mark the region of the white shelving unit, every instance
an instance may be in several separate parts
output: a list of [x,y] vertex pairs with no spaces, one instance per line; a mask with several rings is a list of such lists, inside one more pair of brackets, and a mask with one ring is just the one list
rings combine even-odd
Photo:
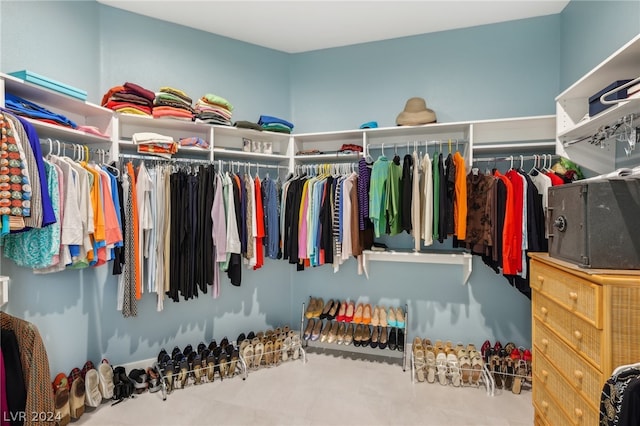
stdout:
[[556,99],[556,123],[557,129],[556,150],[558,154],[569,158],[581,165],[599,173],[611,172],[617,168],[620,158],[614,142],[609,143],[602,147],[593,146],[587,142],[572,143],[595,134],[600,127],[613,124],[619,119],[628,114],[640,114],[640,98],[620,102],[592,117],[588,116],[589,105],[587,99],[615,81],[627,79],[634,79],[640,76],[640,34],[618,50],[560,94]]
[[[138,151],[131,141],[132,133],[146,131],[171,136],[176,140],[185,137],[197,136],[209,141],[210,148],[182,147],[175,156],[200,160],[242,161],[286,167],[292,173],[297,165],[355,162],[371,147],[382,147],[384,143],[394,150],[413,149],[413,145],[423,144],[421,151],[434,152],[434,145],[441,144],[437,148],[441,153],[451,147],[462,152],[469,169],[475,155],[485,152],[496,153],[520,152],[551,153],[555,145],[555,115],[539,116],[423,125],[294,134],[261,131],[171,119],[155,119],[151,117],[120,113],[52,91],[5,74],[0,74],[0,100],[4,106],[4,92],[10,92],[64,115],[81,124],[96,126],[111,138],[105,139],[74,130],[36,122],[41,138],[56,138],[63,142],[86,144],[101,143],[100,148],[109,149],[111,160],[117,159],[120,152],[130,154]],[[365,251],[364,270],[368,275],[368,262],[375,261],[456,264],[463,265],[462,283],[467,283],[471,270],[471,255],[463,253],[433,253],[371,252]],[[243,151],[243,139],[269,144],[272,153]],[[344,143],[362,146],[364,153],[344,154],[337,153]],[[317,155],[297,155],[298,151],[317,149],[324,153]]]

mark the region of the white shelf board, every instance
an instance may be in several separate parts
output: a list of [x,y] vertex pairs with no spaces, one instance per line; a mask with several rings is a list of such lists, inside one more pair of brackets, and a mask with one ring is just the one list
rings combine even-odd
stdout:
[[291,136],[290,134],[266,131],[260,131],[252,129],[240,128],[230,126],[216,125],[211,125],[214,129],[214,137],[218,136],[231,137],[237,137],[241,138],[244,137],[261,141],[282,142],[288,142]]
[[53,124],[25,117],[20,117],[25,119],[33,125],[36,129],[38,136],[41,140],[48,138],[61,140],[59,142],[68,142],[82,144],[111,144],[111,139],[87,133],[74,129]]
[[450,123],[435,123],[417,126],[402,126],[368,129],[362,130],[367,133],[368,140],[372,140],[376,138],[388,137],[391,136],[396,138],[419,137],[423,137],[427,134],[432,134],[434,135],[467,132],[469,127],[470,122],[454,122]]
[[615,121],[624,116],[631,113],[636,113],[640,112],[640,98],[632,98],[632,99],[618,103],[596,115],[588,118],[579,122],[575,126],[558,133],[557,138],[562,142],[568,142],[590,136],[594,135],[601,126],[614,124]]
[[582,98],[586,100],[590,97],[606,87],[616,80],[631,79],[640,76],[640,34],[639,34],[615,52],[593,69],[556,97],[557,102],[567,99]]
[[198,123],[191,121],[167,118],[163,119],[157,119],[150,116],[122,113],[117,113],[116,116],[122,129],[123,125],[130,126],[134,126],[140,128],[144,127],[150,131],[165,129],[170,130],[188,132],[184,137],[192,136],[195,133],[202,134],[207,133],[211,130],[212,126],[204,123]]
[[296,161],[303,162],[341,162],[354,161],[359,160],[362,154],[360,153],[348,154],[344,154],[328,153],[326,154],[300,155],[297,155],[294,157]]
[[292,134],[296,142],[307,143],[317,143],[340,142],[345,142],[349,141],[353,143],[362,143],[364,130],[360,129],[355,130],[350,130],[326,132]]
[[556,132],[556,120],[555,115],[540,116],[520,117],[496,120],[485,120],[472,122],[473,128],[474,149],[482,149],[484,144],[505,142],[528,141],[554,141]]
[[56,110],[68,111],[87,117],[101,115],[109,116],[113,114],[112,110],[87,102],[23,80],[4,73],[0,73],[0,79],[4,80],[5,92],[10,93],[28,100],[37,104],[43,104],[48,108],[55,106]]
[[368,269],[368,262],[373,261],[396,262],[421,263],[450,264],[459,265],[463,265],[463,278],[462,283],[466,285],[472,271],[472,255],[464,252],[444,252],[440,253],[430,252],[415,252],[390,250],[379,252],[381,251],[363,250],[363,267],[366,277],[369,278]]
[[213,148],[214,158],[219,157],[227,158],[250,159],[257,159],[275,162],[283,162],[289,159],[289,157],[285,155],[277,154],[269,154],[249,152],[237,150],[231,150],[220,148]]

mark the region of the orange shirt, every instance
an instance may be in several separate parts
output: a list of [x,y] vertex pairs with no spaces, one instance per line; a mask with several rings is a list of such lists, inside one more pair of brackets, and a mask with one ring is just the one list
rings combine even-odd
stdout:
[[141,299],[142,290],[140,257],[139,246],[139,224],[137,204],[137,198],[135,188],[136,182],[136,178],[133,165],[130,161],[127,165],[127,173],[129,174],[130,184],[133,188],[132,195],[133,235],[134,235],[133,254],[133,265],[135,273],[135,280],[136,298],[137,300]]
[[453,156],[453,160],[455,167],[455,186],[454,209],[454,235],[460,240],[465,240],[466,236],[467,218],[467,196],[466,173],[466,165],[464,159],[458,151]]
[[505,176],[496,170],[494,176],[498,177],[505,185],[506,189],[506,197],[503,233],[502,237],[503,241],[502,266],[504,275],[517,275],[518,258],[515,251],[517,237],[515,227],[515,212],[513,190],[512,182]]

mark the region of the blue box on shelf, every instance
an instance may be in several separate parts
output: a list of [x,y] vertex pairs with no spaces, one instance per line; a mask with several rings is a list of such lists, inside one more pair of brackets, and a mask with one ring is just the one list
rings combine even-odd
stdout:
[[[615,104],[602,104],[600,101],[600,97],[604,94],[631,81],[630,78],[626,80],[619,80],[612,83],[589,98],[589,116],[591,117],[609,108]],[[627,98],[627,88],[615,92],[611,96],[607,97],[607,100],[619,100]]]
[[87,92],[85,91],[51,79],[27,70],[22,70],[9,73],[8,74],[23,80],[49,89],[81,100],[86,102],[87,96]]

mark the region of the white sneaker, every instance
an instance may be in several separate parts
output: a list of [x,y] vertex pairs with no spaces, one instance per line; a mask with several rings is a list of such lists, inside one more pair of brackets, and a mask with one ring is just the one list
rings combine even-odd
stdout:
[[113,377],[113,369],[111,365],[104,359],[98,368],[99,380],[99,386],[100,392],[103,398],[108,399],[112,399],[113,397],[114,386]]
[[94,369],[91,369],[86,372],[85,379],[85,404],[91,407],[98,407],[102,401],[102,395],[100,389],[100,380],[98,372]]

